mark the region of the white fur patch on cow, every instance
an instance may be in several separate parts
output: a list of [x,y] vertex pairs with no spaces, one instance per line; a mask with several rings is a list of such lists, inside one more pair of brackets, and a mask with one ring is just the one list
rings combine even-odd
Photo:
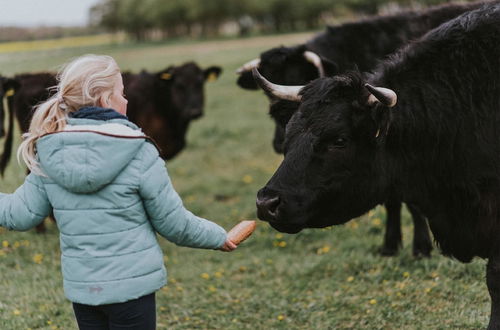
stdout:
[[110,124],[96,125],[66,125],[63,131],[93,131],[98,133],[102,133],[114,135],[135,137],[138,136],[146,136],[140,129],[135,130],[128,126],[116,123],[108,123]]

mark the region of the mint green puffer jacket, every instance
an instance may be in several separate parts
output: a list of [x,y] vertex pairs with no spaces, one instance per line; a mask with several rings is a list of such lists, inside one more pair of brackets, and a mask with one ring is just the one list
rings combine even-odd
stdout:
[[46,135],[37,141],[37,152],[41,166],[47,177],[30,174],[22,185],[12,194],[0,194],[0,225],[13,230],[27,230],[37,225],[53,210],[60,233],[61,261],[65,295],[70,301],[90,305],[97,305],[124,302],[154,292],[166,284],[166,271],[161,250],[157,241],[156,232],[178,245],[192,247],[214,249],[221,247],[226,239],[226,231],[214,223],[196,216],[184,208],[180,198],[172,186],[163,161],[154,145],[147,140],[137,126],[123,118],[104,121],[69,118],[65,131]]

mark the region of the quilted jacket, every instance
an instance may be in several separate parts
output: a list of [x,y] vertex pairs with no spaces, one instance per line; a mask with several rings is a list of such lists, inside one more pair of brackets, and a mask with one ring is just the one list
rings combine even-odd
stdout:
[[97,305],[122,302],[137,298],[156,291],[166,283],[166,269],[164,265],[162,251],[157,241],[156,233],[181,246],[212,249],[221,247],[226,239],[226,231],[214,223],[194,215],[184,208],[182,201],[172,186],[164,164],[156,148],[133,123],[123,119],[99,120],[68,118],[68,125],[64,131],[46,135],[37,141],[37,154],[41,168],[46,176],[29,174],[23,185],[12,194],[0,194],[0,225],[13,230],[27,230],[37,225],[53,210],[60,233],[61,261],[65,295],[71,301],[89,305]]

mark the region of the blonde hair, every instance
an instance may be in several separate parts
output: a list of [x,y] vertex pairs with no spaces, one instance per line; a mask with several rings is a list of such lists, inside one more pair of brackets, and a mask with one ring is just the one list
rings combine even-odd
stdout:
[[35,106],[33,115],[28,132],[23,135],[23,141],[19,147],[17,154],[18,160],[22,157],[28,168],[33,172],[40,175],[44,175],[38,163],[36,152],[36,142],[43,135],[65,129],[68,114],[76,111],[82,107],[99,105],[100,98],[110,96],[117,81],[116,77],[120,72],[118,65],[112,57],[103,55],[91,55],[80,56],[64,65],[57,75],[58,85],[51,88],[55,90],[55,94],[45,102]]

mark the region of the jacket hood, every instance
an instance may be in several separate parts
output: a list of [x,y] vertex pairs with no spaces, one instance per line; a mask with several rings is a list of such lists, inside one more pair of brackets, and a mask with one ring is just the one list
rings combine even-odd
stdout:
[[49,134],[44,136],[38,140],[36,144],[38,160],[44,173],[58,184],[68,190],[75,193],[92,193],[101,189],[114,180],[135,156],[146,141],[146,137],[136,125],[124,119],[115,119],[104,121],[100,120],[68,118],[66,128],[62,131]]

